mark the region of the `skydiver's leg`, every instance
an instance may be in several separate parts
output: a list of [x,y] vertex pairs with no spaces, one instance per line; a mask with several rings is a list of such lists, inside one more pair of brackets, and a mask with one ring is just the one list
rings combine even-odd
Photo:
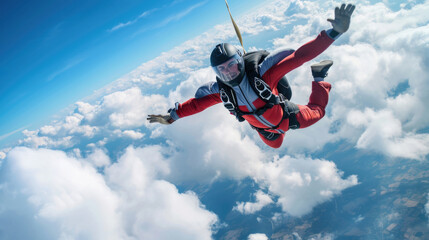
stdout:
[[284,137],[285,134],[279,134],[267,132],[258,131],[258,133],[260,137],[263,141],[264,143],[273,148],[279,148],[282,144]]
[[324,79],[327,75],[329,68],[333,65],[333,61],[329,60],[325,60],[321,62],[311,65],[312,74],[315,80],[312,83],[312,92],[310,96],[309,103],[305,106],[299,105],[300,112],[296,115],[297,120],[300,124],[300,128],[304,128],[309,126],[320,120],[325,114],[325,108],[328,104],[329,94],[331,88],[331,84],[327,82],[324,82]]
[[295,115],[300,125],[300,128],[304,128],[309,126],[315,123],[321,119],[325,114],[325,108],[328,103],[329,93],[331,88],[331,84],[327,82],[322,81],[318,82],[314,81],[312,83],[312,92],[309,101],[307,105],[298,105],[300,112]]

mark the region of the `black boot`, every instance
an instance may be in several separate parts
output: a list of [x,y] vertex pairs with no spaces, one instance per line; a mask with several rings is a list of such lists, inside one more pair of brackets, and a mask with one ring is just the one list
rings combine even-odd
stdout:
[[314,78],[324,78],[329,74],[327,73],[329,69],[333,64],[333,61],[331,60],[324,60],[320,62],[312,65],[311,66],[312,74]]

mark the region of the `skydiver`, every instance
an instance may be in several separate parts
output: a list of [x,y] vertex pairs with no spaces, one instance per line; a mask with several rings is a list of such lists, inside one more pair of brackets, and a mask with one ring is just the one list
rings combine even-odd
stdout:
[[327,75],[328,70],[334,63],[330,60],[325,60],[319,63],[311,65],[312,74],[314,78],[312,82],[312,92],[307,105],[300,105],[290,102],[290,89],[283,87],[278,83],[285,83],[283,76],[294,69],[313,59],[329,47],[339,36],[347,31],[349,27],[351,16],[355,8],[352,4],[342,4],[341,7],[335,7],[335,19],[327,19],[332,25],[331,29],[322,31],[315,39],[306,43],[295,51],[290,49],[277,51],[270,54],[266,51],[259,51],[243,54],[233,46],[227,43],[218,44],[211,53],[210,59],[211,65],[217,76],[216,81],[205,84],[198,89],[194,97],[181,104],[176,103],[174,108],[170,109],[166,115],[148,115],[147,119],[151,123],[171,124],[181,118],[198,113],[213,105],[223,102],[224,106],[241,122],[245,120],[257,131],[264,143],[273,148],[279,148],[283,141],[285,132],[291,129],[305,128],[319,121],[325,114],[325,109],[327,105],[331,84],[323,80]]

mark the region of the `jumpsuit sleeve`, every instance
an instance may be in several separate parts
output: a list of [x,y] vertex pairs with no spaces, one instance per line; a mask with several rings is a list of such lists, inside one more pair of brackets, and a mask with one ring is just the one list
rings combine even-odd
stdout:
[[277,62],[267,61],[266,66],[264,66],[264,61],[260,67],[262,77],[267,84],[271,86],[277,86],[278,81],[286,74],[296,68],[318,56],[318,55],[324,51],[336,40],[329,36],[326,31],[322,31],[316,38],[306,43],[296,50]]
[[171,117],[175,120],[198,113],[216,104],[221,102],[218,86],[216,82],[210,82],[203,85],[196,91],[195,97],[188,100],[182,103],[176,103],[174,108],[169,110]]

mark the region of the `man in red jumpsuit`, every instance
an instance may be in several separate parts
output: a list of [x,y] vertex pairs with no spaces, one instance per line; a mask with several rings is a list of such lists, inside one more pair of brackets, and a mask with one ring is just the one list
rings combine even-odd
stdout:
[[[311,66],[314,79],[312,83],[312,92],[307,105],[296,105],[279,96],[278,84],[281,78],[289,72],[316,57],[330,46],[340,35],[348,30],[351,16],[355,8],[352,4],[343,4],[335,9],[335,19],[328,19],[333,28],[322,32],[313,40],[305,44],[296,50],[280,50],[269,54],[262,59],[255,71],[258,77],[248,76],[251,75],[242,54],[234,46],[224,43],[217,45],[211,55],[211,64],[217,75],[217,82],[210,82],[200,87],[194,97],[181,104],[177,103],[175,108],[170,109],[168,115],[149,115],[148,120],[152,123],[170,124],[179,119],[200,112],[209,107],[222,102],[238,119],[245,120],[258,132],[263,142],[276,149],[281,146],[286,131],[290,129],[305,128],[319,121],[325,114],[325,109],[327,105],[331,84],[324,81],[328,70],[334,62],[327,60]],[[266,99],[264,101],[264,92],[279,99],[269,106]],[[229,101],[233,99],[234,105]],[[226,94],[229,90],[232,93]]]

